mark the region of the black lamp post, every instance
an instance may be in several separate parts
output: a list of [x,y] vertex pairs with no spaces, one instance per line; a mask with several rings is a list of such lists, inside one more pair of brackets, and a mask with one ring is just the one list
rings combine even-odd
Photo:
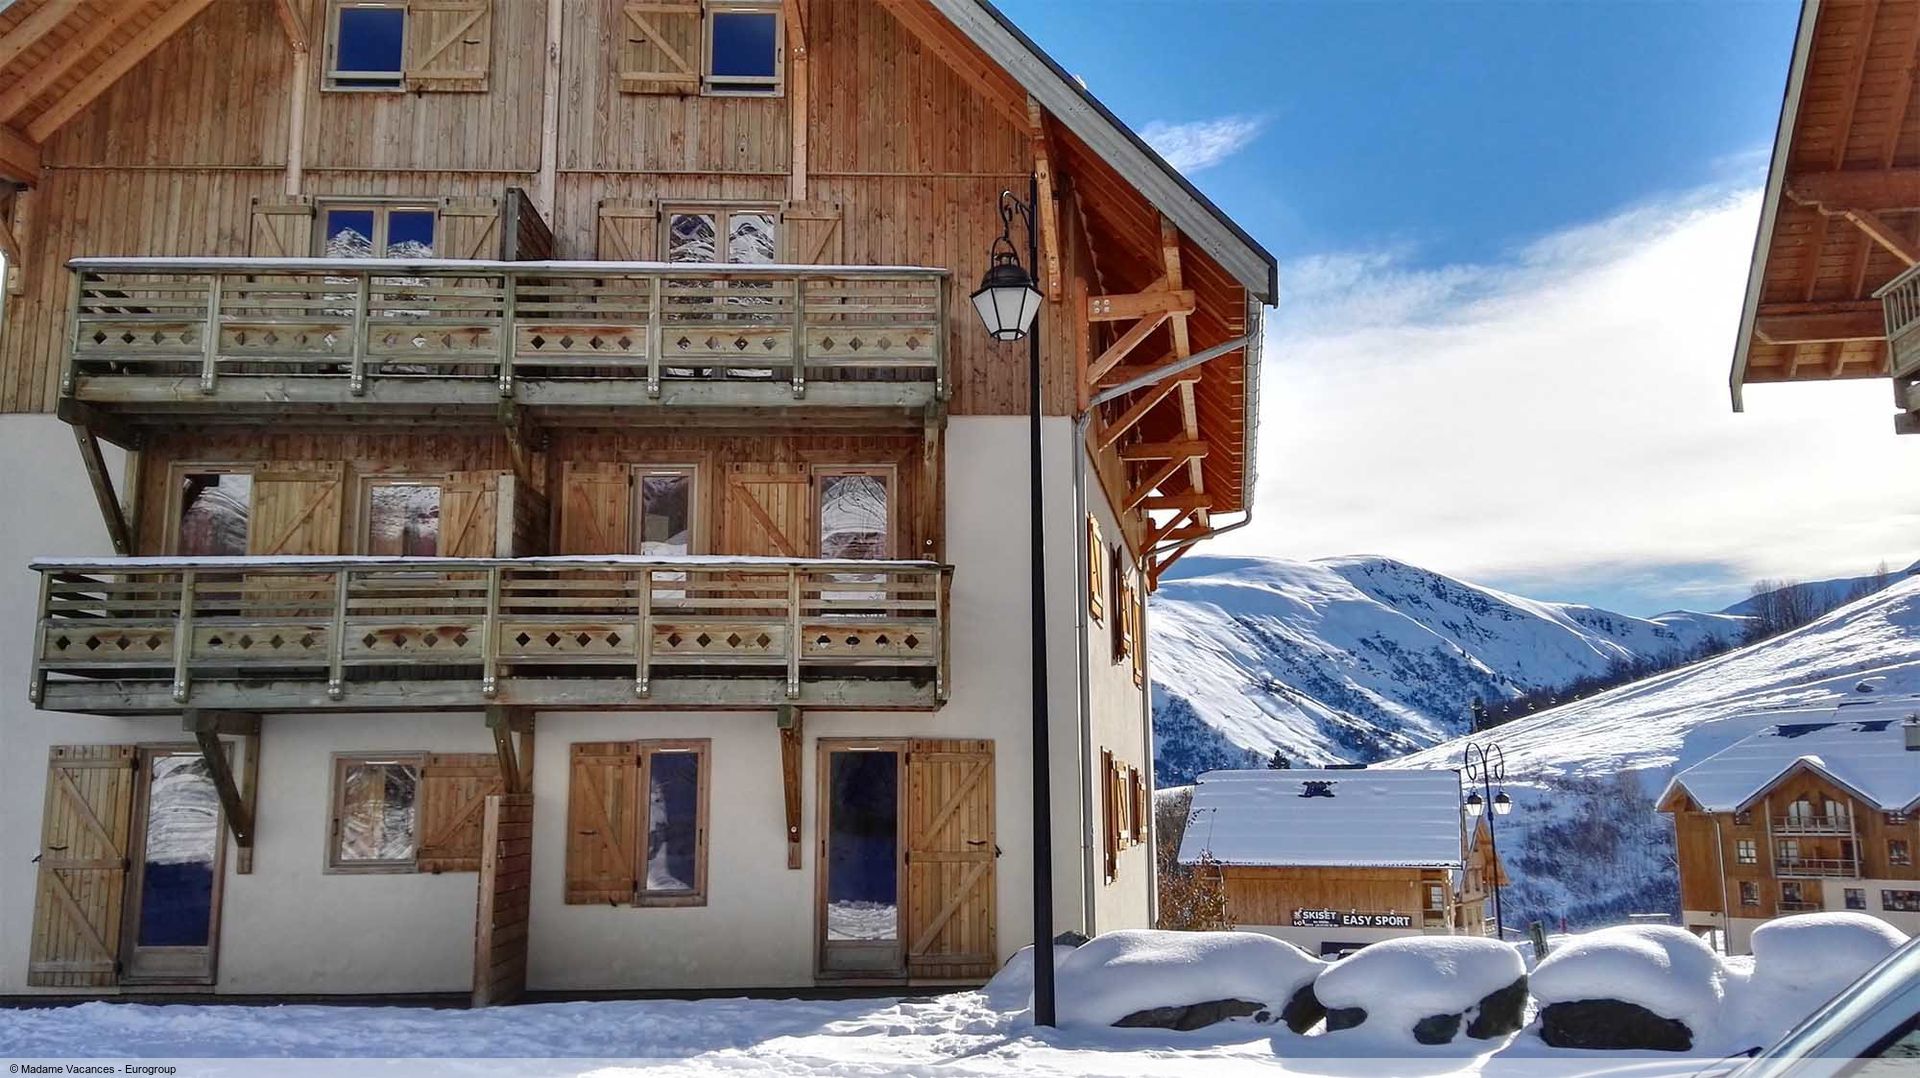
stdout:
[[1041,367],[1039,339],[1031,330],[1043,299],[1011,239],[1012,218],[1020,215],[1027,227],[1027,267],[1039,264],[1033,214],[1038,181],[1031,181],[1027,202],[1003,190],[998,208],[1004,229],[990,246],[990,263],[979,289],[970,297],[989,334],[998,341],[1028,340],[1029,366],[1029,401],[1032,725],[1034,1008],[1034,1024],[1049,1027],[1055,1025],[1049,730],[1041,443]]
[[[1477,822],[1490,803],[1494,818],[1512,812],[1513,802],[1504,789],[1495,793],[1494,784],[1505,784],[1506,774],[1503,749],[1495,742],[1468,742],[1465,748],[1464,770],[1467,783],[1479,783],[1484,791],[1473,791],[1465,798],[1465,810],[1468,817]],[[1498,856],[1494,820],[1491,816],[1488,820],[1489,834],[1489,854],[1491,858],[1497,938],[1504,939],[1504,924],[1500,884],[1501,868]]]

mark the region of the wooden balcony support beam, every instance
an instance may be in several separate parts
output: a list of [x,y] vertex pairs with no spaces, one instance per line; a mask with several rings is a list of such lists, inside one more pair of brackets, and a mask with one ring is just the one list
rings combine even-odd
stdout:
[[1105,375],[1125,359],[1171,316],[1167,311],[1161,311],[1148,314],[1140,318],[1096,359],[1090,365],[1088,371],[1089,384],[1098,384]]
[[1150,387],[1113,422],[1102,427],[1094,440],[1096,450],[1103,451],[1114,446],[1125,433],[1137,424],[1157,406],[1177,392],[1182,385],[1190,386],[1198,380],[1197,376],[1182,375],[1174,377]]
[[1840,214],[1901,261],[1905,266],[1910,267],[1920,263],[1920,246],[1874,212],[1849,208]]
[[[259,714],[189,709],[183,713],[182,722],[184,730],[194,735],[221,803],[228,829],[240,851],[250,851],[253,846],[256,790],[251,779],[244,792],[236,781],[228,757],[220,740],[222,734],[236,735],[249,739],[245,745],[247,770],[257,776],[258,737],[260,730]],[[252,859],[248,855],[245,870],[250,872]]]
[[[1185,285],[1180,250],[1180,233],[1171,220],[1163,215],[1160,220],[1160,239],[1166,287],[1171,290],[1182,290]],[[1192,346],[1187,313],[1174,312],[1171,316],[1172,361],[1177,362],[1192,356]],[[1198,439],[1198,419],[1194,383],[1186,383],[1179,388],[1182,432],[1188,440]],[[1186,463],[1189,485],[1194,492],[1205,492],[1205,479],[1202,461],[1197,458],[1189,458]],[[1198,518],[1205,522],[1207,518],[1206,509],[1201,509]]]
[[1211,508],[1213,500],[1212,495],[1202,492],[1189,492],[1177,494],[1150,496],[1141,503],[1140,508],[1147,511],[1168,510],[1205,510]]
[[71,428],[111,542],[117,555],[130,556],[133,552],[132,530],[122,504],[115,490],[111,474],[105,462],[99,439],[91,428],[83,425],[75,425]]
[[534,722],[532,708],[494,705],[486,708],[485,720],[494,742],[505,794],[527,793],[531,788],[531,778]]
[[794,705],[781,705],[776,712],[776,725],[780,741],[787,849],[787,866],[790,871],[802,868],[802,757],[804,744],[803,711]]
[[1180,440],[1161,442],[1142,442],[1120,447],[1119,456],[1124,461],[1139,461],[1181,459],[1206,456],[1210,450],[1209,442],[1202,440]]
[[1194,513],[1194,509],[1181,509],[1176,511],[1175,515],[1158,524],[1149,524],[1145,546],[1150,550],[1157,545],[1171,533],[1191,521]]
[[1029,95],[1026,102],[1031,148],[1034,161],[1036,226],[1039,232],[1041,266],[1037,267],[1045,297],[1050,302],[1058,302],[1063,296],[1063,280],[1059,221],[1054,164],[1055,157],[1047,130],[1045,113],[1036,99]]
[[1188,315],[1193,314],[1197,304],[1195,293],[1191,289],[1175,290],[1163,288],[1145,292],[1091,296],[1088,301],[1088,319],[1093,322],[1120,321],[1140,318],[1155,314]]
[[1186,458],[1168,460],[1150,473],[1149,477],[1138,484],[1126,495],[1121,506],[1122,511],[1130,512],[1140,507],[1160,486],[1182,470],[1186,464]]

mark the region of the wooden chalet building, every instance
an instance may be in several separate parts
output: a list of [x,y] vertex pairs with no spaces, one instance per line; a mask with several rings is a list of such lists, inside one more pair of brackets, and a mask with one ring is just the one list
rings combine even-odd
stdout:
[[1744,388],[1755,383],[1891,377],[1896,431],[1920,434],[1920,237],[1920,3],[1803,0],[1738,333],[1730,381],[1735,410],[1742,409]]
[[1417,934],[1495,934],[1490,898],[1496,873],[1507,882],[1493,854],[1484,816],[1469,831],[1457,773],[1451,770],[1283,769],[1208,772],[1198,778],[1178,858],[1202,872],[1217,874],[1234,928],[1283,938],[1318,956],[1337,957],[1379,940]]
[[1683,923],[1697,933],[1723,932],[1729,953],[1747,953],[1753,928],[1776,916],[1825,910],[1852,910],[1876,916],[1911,934],[1920,933],[1920,870],[1913,859],[1920,843],[1920,721],[1920,699],[1903,706],[1847,707],[1821,714],[1783,714],[1753,734],[1677,773],[1661,796],[1659,808],[1674,818]]
[[193,989],[234,994],[572,991],[980,981],[1028,939],[1033,911],[1026,345],[991,340],[968,300],[1002,231],[1001,192],[1035,193],[1043,401],[1056,925],[1089,933],[1152,923],[1145,597],[1174,558],[1251,511],[1262,313],[1275,297],[1274,260],[982,0],[17,0],[0,13],[0,238],[9,266],[0,357],[0,446],[8,458],[1,786],[0,995]]

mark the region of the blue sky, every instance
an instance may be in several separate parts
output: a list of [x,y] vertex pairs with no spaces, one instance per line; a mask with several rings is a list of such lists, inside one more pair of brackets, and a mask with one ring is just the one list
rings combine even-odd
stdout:
[[1300,557],[1379,553],[1534,596],[1588,601],[1632,612],[1723,605],[1742,596],[1752,579],[1845,575],[1920,558],[1920,498],[1888,498],[1885,469],[1862,472],[1861,458],[1920,470],[1920,439],[1892,437],[1884,383],[1759,388],[1749,393],[1749,415],[1730,415],[1724,381],[1798,10],[1797,2],[1249,2],[1245,0],[1003,0],[1002,8],[1280,258],[1283,303],[1270,322],[1257,523],[1216,549]]

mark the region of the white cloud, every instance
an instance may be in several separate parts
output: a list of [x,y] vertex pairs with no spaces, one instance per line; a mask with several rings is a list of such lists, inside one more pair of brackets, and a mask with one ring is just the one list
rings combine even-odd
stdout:
[[1167,162],[1183,173],[1194,173],[1216,164],[1246,147],[1256,138],[1264,126],[1264,119],[1248,116],[1229,116],[1185,123],[1148,122],[1139,133]]
[[1628,213],[1542,238],[1502,264],[1416,268],[1394,251],[1308,258],[1283,267],[1283,306],[1270,325],[1263,389],[1261,486],[1255,524],[1215,548],[1303,557],[1353,553],[1383,553],[1471,579],[1532,583],[1549,597],[1631,579],[1655,582],[1636,593],[1715,598],[1753,577],[1813,577],[1863,572],[1882,559],[1905,566],[1920,552],[1920,438],[1892,434],[1890,389],[1884,380],[1757,387],[1747,392],[1748,414],[1731,414],[1726,381],[1757,213],[1757,195],[1710,193]]

